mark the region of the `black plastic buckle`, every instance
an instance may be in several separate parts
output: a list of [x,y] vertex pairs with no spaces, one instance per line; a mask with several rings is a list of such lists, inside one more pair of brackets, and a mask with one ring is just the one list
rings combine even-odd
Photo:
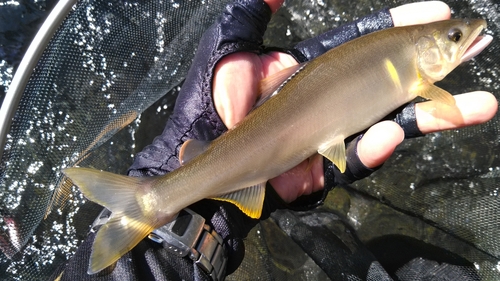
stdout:
[[221,237],[205,223],[205,219],[201,216],[191,210],[186,208],[181,211],[173,221],[153,231],[148,238],[157,243],[162,244],[164,248],[172,252],[181,257],[188,257],[195,262],[195,264],[212,277],[214,281],[224,280],[227,261],[227,254]]
[[153,231],[153,232],[147,237],[153,241],[163,245],[167,249],[180,256],[181,258],[191,254],[194,261],[199,257],[199,253],[191,251],[196,247],[196,243],[203,230],[205,219],[189,209],[183,209],[173,221]]

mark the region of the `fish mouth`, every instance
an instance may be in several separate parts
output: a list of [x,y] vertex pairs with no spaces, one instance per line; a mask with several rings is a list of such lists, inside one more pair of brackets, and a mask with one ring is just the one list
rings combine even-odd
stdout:
[[464,45],[467,49],[464,52],[461,57],[460,62],[461,63],[468,61],[483,51],[492,41],[493,37],[489,35],[479,35],[485,26],[486,25],[481,25],[475,29],[469,37]]

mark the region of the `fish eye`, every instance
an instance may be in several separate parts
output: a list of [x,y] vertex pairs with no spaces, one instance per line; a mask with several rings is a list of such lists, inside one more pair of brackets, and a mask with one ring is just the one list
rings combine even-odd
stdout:
[[463,34],[462,34],[461,30],[457,29],[458,28],[454,28],[449,31],[448,36],[449,39],[454,42],[459,42],[462,37]]

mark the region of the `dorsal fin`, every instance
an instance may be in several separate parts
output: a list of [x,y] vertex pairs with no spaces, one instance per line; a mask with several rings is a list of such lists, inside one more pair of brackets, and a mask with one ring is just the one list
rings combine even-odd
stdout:
[[265,188],[266,182],[265,182],[243,189],[212,198],[212,199],[229,202],[235,205],[248,216],[252,218],[256,219],[260,218],[262,211],[265,194]]
[[274,74],[267,77],[260,81],[259,87],[259,91],[260,95],[256,103],[253,108],[255,109],[261,105],[271,97],[275,95],[281,88],[287,82],[307,64],[302,62],[302,64],[298,64],[284,69]]
[[210,143],[209,141],[201,141],[193,139],[188,139],[182,146],[179,152],[179,161],[181,165],[184,165],[191,160],[200,154],[206,151]]

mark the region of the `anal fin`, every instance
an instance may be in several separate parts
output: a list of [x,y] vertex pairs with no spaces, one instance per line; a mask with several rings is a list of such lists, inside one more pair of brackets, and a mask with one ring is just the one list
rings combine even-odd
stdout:
[[248,216],[252,218],[256,219],[260,218],[262,211],[263,203],[265,195],[265,188],[266,182],[264,182],[259,184],[243,189],[212,198],[212,199],[224,201],[229,202],[235,205],[243,212]]
[[322,155],[334,163],[341,172],[344,173],[346,169],[346,154],[344,141],[344,137],[339,137],[334,140],[326,144],[318,149],[318,153]]

